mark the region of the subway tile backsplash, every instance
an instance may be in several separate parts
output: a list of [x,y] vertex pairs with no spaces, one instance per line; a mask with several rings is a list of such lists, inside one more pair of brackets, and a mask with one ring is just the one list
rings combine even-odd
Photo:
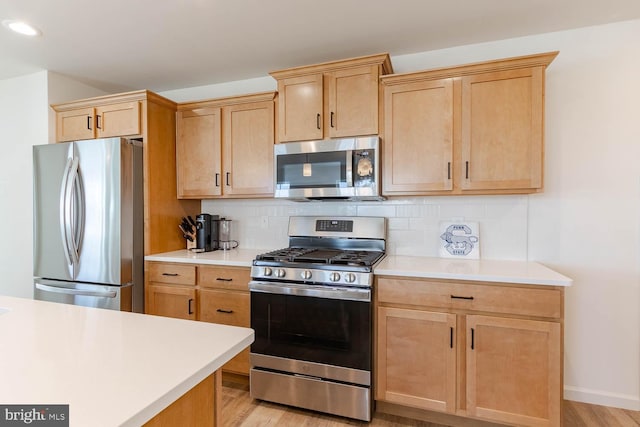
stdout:
[[480,258],[495,259],[527,260],[527,231],[528,195],[502,196],[470,196],[395,198],[379,202],[296,202],[278,199],[202,200],[202,212],[217,214],[232,220],[232,238],[239,241],[242,247],[247,248],[270,250],[288,246],[287,226],[289,216],[298,215],[357,216],[382,216],[388,219],[387,253],[393,255],[414,255],[438,257],[440,221],[462,220],[478,222],[480,227]]

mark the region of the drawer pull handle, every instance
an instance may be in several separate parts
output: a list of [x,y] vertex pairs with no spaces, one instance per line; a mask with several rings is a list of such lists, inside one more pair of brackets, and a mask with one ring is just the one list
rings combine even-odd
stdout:
[[221,278],[219,277],[215,279],[218,281],[230,282],[234,280],[231,278]]
[[180,275],[177,273],[162,273],[163,276],[166,276],[175,277]]
[[469,297],[461,296],[451,295],[451,298],[454,299],[472,300],[475,298],[473,296]]
[[220,313],[231,314],[233,313],[233,310],[217,309],[216,311]]
[[453,348],[454,335],[454,331],[453,327],[450,327],[450,348]]
[[189,315],[193,314],[192,306],[192,302],[194,301],[193,299],[189,299],[188,302],[188,313]]
[[475,344],[475,332],[474,328],[471,328],[471,350],[474,350]]

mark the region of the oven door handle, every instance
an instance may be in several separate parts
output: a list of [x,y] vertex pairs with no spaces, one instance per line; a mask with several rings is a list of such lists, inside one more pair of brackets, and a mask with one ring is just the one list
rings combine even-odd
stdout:
[[315,297],[331,299],[371,302],[371,289],[367,288],[334,287],[329,285],[314,285],[257,281],[249,281],[249,288],[251,292],[256,292],[277,294],[286,295]]

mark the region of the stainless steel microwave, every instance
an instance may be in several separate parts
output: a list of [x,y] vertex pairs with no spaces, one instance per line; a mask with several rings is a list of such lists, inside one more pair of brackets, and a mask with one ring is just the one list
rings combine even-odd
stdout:
[[274,151],[275,197],[282,198],[315,200],[316,199],[381,200],[379,164],[380,150],[380,141],[378,136],[358,137],[298,142],[275,144]]

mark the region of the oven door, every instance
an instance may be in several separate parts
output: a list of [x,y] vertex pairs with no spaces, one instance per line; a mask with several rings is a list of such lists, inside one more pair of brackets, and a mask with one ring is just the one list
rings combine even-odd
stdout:
[[370,372],[372,360],[372,307],[369,289],[332,288],[321,286],[252,281],[249,285],[251,292],[251,326],[255,331],[255,340],[251,346],[251,354],[270,356],[265,359],[281,358],[298,361],[311,362],[311,368],[325,365],[353,370]]

